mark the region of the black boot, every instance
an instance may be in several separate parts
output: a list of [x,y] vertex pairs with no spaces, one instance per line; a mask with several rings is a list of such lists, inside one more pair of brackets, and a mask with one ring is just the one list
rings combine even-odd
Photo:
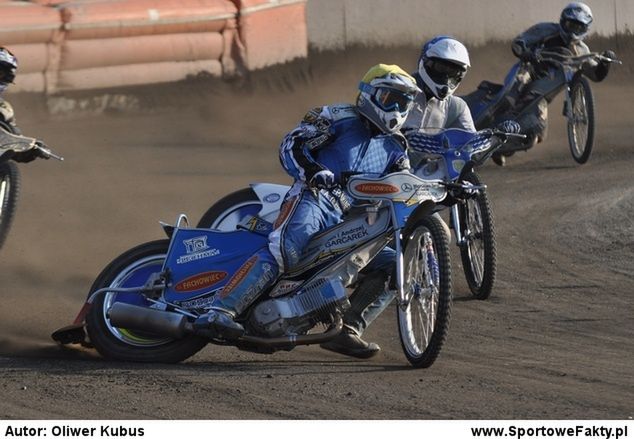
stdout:
[[330,341],[319,345],[324,349],[339,353],[345,355],[365,359],[375,356],[380,350],[379,344],[373,343],[369,343],[362,340],[360,336],[356,335],[351,329],[344,327],[340,334]]
[[505,166],[506,162],[506,160],[505,156],[500,153],[497,153],[497,152],[492,155],[492,159],[495,164],[502,167]]

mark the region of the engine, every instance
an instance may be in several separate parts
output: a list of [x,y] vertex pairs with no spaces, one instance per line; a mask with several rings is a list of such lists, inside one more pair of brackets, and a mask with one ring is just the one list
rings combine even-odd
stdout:
[[350,304],[344,287],[339,279],[333,280],[319,278],[292,294],[286,296],[264,301],[255,307],[250,318],[250,324],[259,333],[272,337],[286,336],[303,334],[319,322],[328,322],[331,315],[338,310],[343,311],[349,308]]

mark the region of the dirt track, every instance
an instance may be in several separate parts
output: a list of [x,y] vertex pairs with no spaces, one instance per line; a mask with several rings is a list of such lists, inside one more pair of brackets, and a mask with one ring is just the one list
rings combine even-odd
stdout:
[[[401,352],[393,309],[389,309],[366,334],[384,348],[380,356],[368,361],[353,360],[310,346],[266,357],[211,345],[183,364],[172,366],[110,363],[89,351],[59,349],[49,338],[51,332],[73,320],[94,277],[115,256],[138,243],[163,237],[157,220],[172,221],[183,211],[196,221],[215,199],[252,181],[288,182],[277,162],[278,139],[313,105],[351,100],[359,77],[368,66],[378,61],[392,61],[411,69],[417,54],[415,50],[375,53],[360,51],[346,57],[326,55],[255,77],[245,89],[201,80],[187,84],[134,91],[139,108],[122,112],[49,115],[34,98],[16,97],[13,101],[24,132],[43,139],[68,159],[63,163],[38,161],[21,167],[23,186],[16,222],[0,255],[0,364],[2,368],[0,419],[70,418],[89,419],[180,418],[203,419],[629,419],[634,415],[634,330],[632,296],[634,289],[634,213],[632,99],[631,66],[594,88],[599,119],[595,151],[588,164],[581,167],[573,162],[566,143],[560,99],[551,106],[551,137],[528,153],[514,156],[506,169],[488,165],[480,171],[489,188],[496,219],[498,242],[498,275],[494,296],[486,302],[472,300],[464,281],[457,251],[452,254],[455,299],[449,337],[437,363],[428,370],[411,370]],[[507,56],[490,57],[499,47],[474,52],[473,59],[492,60],[490,67],[476,63],[461,91],[468,92],[482,79],[499,79],[512,60]]]

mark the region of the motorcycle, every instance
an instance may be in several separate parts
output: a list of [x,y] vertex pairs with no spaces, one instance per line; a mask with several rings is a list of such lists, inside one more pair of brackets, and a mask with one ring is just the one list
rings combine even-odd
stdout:
[[[547,106],[561,91],[565,91],[563,114],[567,121],[568,142],[573,159],[580,164],[586,163],[590,157],[594,143],[595,125],[595,110],[594,99],[589,81],[583,74],[582,67],[591,60],[622,64],[619,60],[609,58],[598,53],[575,55],[567,48],[555,50],[539,49],[535,54],[536,62],[554,67],[548,73],[547,77],[537,77],[533,64],[521,61],[512,66],[501,85],[483,80],[474,92],[462,97],[470,108],[477,129],[483,129],[494,126],[506,119],[512,119],[519,122],[525,132],[540,131],[539,127],[545,128],[547,121]],[[525,140],[514,139],[506,144],[499,152],[503,156],[512,156],[515,152],[528,150],[543,138],[533,136]],[[531,83],[531,92],[522,96],[522,91]]]
[[[454,232],[461,256],[465,276],[471,292],[476,299],[485,300],[492,294],[496,272],[496,248],[493,216],[486,189],[480,177],[473,169],[481,165],[509,139],[522,139],[526,136],[487,130],[475,133],[454,129],[448,129],[432,135],[415,135],[419,142],[410,142],[410,156],[413,164],[412,173],[424,179],[439,179],[450,185],[454,193],[434,208],[436,212],[450,207],[450,224]],[[226,196],[211,206],[199,220],[197,227],[229,231],[245,225],[255,216],[272,224],[278,216],[284,197],[291,186],[265,183],[256,183],[247,188],[241,189]]]
[[379,177],[371,175],[350,175],[345,185],[354,202],[342,222],[313,237],[304,251],[301,266],[283,275],[236,319],[246,328],[244,334],[237,337],[206,331],[198,331],[193,322],[208,309],[211,303],[257,250],[267,245],[271,224],[258,217],[251,217],[246,226],[229,231],[190,227],[182,214],[174,225],[162,224],[169,238],[140,245],[115,258],[98,276],[91,288],[86,302],[73,324],[52,334],[53,339],[62,344],[77,343],[95,347],[103,357],[125,361],[154,362],[179,362],[193,355],[209,343],[234,346],[251,352],[266,353],[329,341],[338,335],[343,326],[343,313],[349,306],[346,287],[354,286],[360,272],[386,245],[393,244],[397,254],[396,286],[398,325],[402,348],[409,362],[418,369],[431,366],[439,354],[447,333],[452,299],[448,244],[440,221],[431,215],[435,204],[446,198],[448,191],[446,182],[420,178],[404,170]]
[[26,162],[36,158],[42,158],[46,159],[53,158],[63,161],[63,158],[58,156],[39,140],[14,133],[11,125],[0,122],[0,248],[2,247],[6,239],[15,215],[20,186],[20,173],[16,162]]

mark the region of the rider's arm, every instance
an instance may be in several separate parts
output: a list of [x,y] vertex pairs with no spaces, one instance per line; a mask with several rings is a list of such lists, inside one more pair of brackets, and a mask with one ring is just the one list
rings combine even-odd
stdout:
[[330,143],[333,135],[331,128],[332,121],[329,117],[329,113],[327,107],[315,108],[307,113],[304,118],[297,127],[286,135],[281,143],[279,156],[282,166],[288,174],[297,180],[302,181],[310,181],[313,176],[319,172],[326,169],[314,159],[313,152]]
[[13,108],[10,103],[5,100],[0,98],[0,121],[4,122],[11,130],[15,134],[20,134],[21,132],[16,124],[15,115]]
[[444,128],[455,128],[473,132],[477,131],[469,108],[465,101],[461,98],[456,96],[451,96],[449,108],[449,113],[447,121],[447,126]]
[[[607,62],[597,61],[594,58],[585,63],[581,67],[583,74],[593,81],[598,82],[602,81],[608,75],[611,63]],[[591,52],[587,45],[583,41],[578,41],[575,48],[575,54],[580,55],[587,54]],[[616,56],[612,51],[608,51],[603,54],[610,58],[615,58]]]
[[534,25],[519,35],[513,40],[511,48],[515,56],[523,60],[529,60],[534,56],[535,50],[544,44],[548,40],[550,40],[559,34],[559,28],[557,23],[539,23]]

